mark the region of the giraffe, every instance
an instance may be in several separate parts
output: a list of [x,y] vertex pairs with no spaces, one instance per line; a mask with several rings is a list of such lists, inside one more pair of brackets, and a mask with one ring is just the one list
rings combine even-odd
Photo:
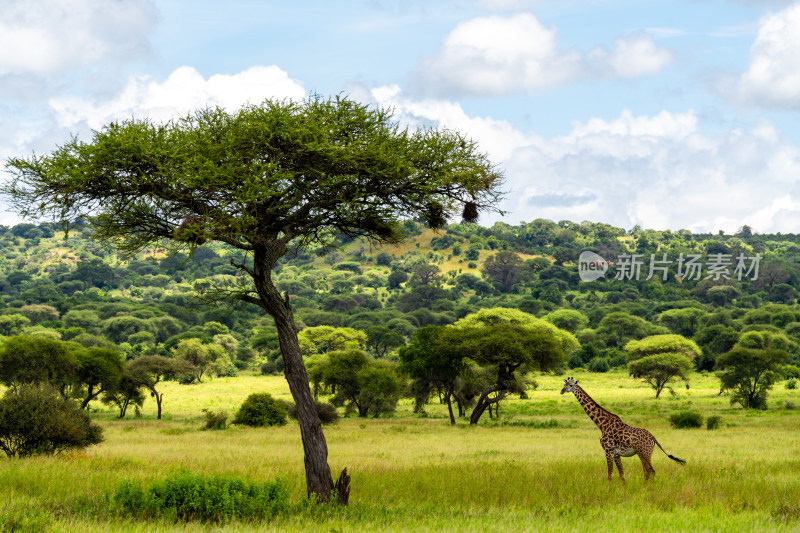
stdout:
[[655,475],[651,462],[651,455],[656,445],[671,459],[682,465],[686,462],[667,453],[650,432],[644,429],[631,427],[626,424],[616,415],[608,411],[595,402],[578,384],[578,380],[569,378],[564,380],[564,386],[560,393],[572,392],[590,418],[600,429],[602,433],[600,441],[605,452],[608,468],[608,480],[612,482],[613,470],[613,465],[616,464],[622,482],[626,483],[621,457],[628,457],[638,455],[642,463],[646,480]]

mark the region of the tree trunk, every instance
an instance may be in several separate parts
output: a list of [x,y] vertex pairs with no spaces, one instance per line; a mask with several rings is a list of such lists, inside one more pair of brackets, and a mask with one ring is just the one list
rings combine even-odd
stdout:
[[120,407],[120,414],[119,418],[121,419],[125,417],[128,405],[129,405],[130,400],[127,398],[121,402]]
[[[478,424],[477,423],[482,415],[491,404],[499,402],[505,394],[507,387],[500,385],[496,385],[485,390],[481,395],[475,407],[474,408],[470,418],[470,425]],[[489,400],[488,395],[493,392],[500,392],[500,395],[495,400]]]
[[297,415],[304,451],[304,458],[308,496],[314,496],[318,502],[329,502],[334,486],[330,468],[327,462],[328,453],[326,440],[322,430],[322,425],[316,410],[299,344],[291,306],[288,301],[282,298],[270,281],[262,279],[262,283],[257,283],[262,302],[266,303],[266,309],[274,319],[278,333],[280,346],[285,366],[284,371],[297,411]]
[[446,397],[448,409],[451,425],[455,425],[456,421],[454,415],[451,401],[452,391],[448,390],[446,393]]
[[[278,258],[286,253],[286,246],[273,239],[255,246],[253,257],[253,268],[248,273],[252,276],[258,296],[256,303],[266,310],[274,319],[278,334],[281,352],[284,362],[284,371],[297,411],[297,415],[304,451],[304,459],[308,497],[314,496],[318,502],[326,502],[330,501],[334,487],[332,476],[327,460],[328,453],[326,440],[322,430],[322,425],[316,409],[298,339],[292,309],[287,296],[283,298],[271,280],[271,270]],[[337,500],[340,505],[347,505],[346,497],[340,493]],[[347,478],[347,494],[349,496],[349,477]]]
[[81,409],[85,409],[89,403],[94,397],[93,392],[93,385],[89,385],[88,388],[87,392],[87,396],[82,402],[80,407]]
[[162,405],[163,393],[160,395],[153,387],[152,391],[157,403],[157,419],[159,420],[161,419],[162,411]]

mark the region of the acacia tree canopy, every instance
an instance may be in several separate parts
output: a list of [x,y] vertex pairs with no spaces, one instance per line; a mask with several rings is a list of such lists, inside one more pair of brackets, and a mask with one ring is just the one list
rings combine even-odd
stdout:
[[402,241],[399,218],[422,217],[433,227],[440,227],[455,214],[474,222],[481,210],[493,209],[499,199],[501,176],[473,141],[454,131],[402,129],[393,119],[391,111],[371,108],[343,97],[324,99],[317,97],[300,102],[268,101],[232,112],[211,107],[166,124],[134,119],[113,123],[93,133],[90,143],[74,138],[50,154],[8,160],[12,180],[1,189],[21,215],[31,218],[48,217],[67,223],[79,218],[88,220],[96,237],[114,244],[124,252],[133,252],[171,240],[174,249],[193,248],[208,240],[222,241],[244,252],[247,260],[235,264],[242,274],[237,283],[216,288],[216,299],[236,299],[260,306],[275,319],[290,389],[296,404],[304,450],[308,493],[327,502],[334,486],[327,461],[327,446],[309,387],[290,304],[273,283],[270,272],[278,259],[293,249],[315,243],[329,246],[336,235],[361,236],[383,243]]

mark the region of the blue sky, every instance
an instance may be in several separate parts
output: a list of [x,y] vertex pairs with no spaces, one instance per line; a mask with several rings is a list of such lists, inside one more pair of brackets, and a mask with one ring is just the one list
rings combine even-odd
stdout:
[[[47,152],[74,134],[84,138],[109,121],[135,116],[164,121],[208,104],[232,108],[269,98],[303,98],[312,92],[328,95],[343,93],[370,104],[394,107],[397,119],[411,127],[428,126],[454,128],[474,138],[506,175],[506,223],[537,219],[602,221],[623,227],[733,232],[745,223],[762,232],[797,232],[800,227],[800,3],[787,1],[479,0],[444,1],[384,0],[327,2],[159,0],[4,0],[0,16],[0,158]],[[3,208],[0,223],[14,224],[17,218]],[[495,215],[481,221],[488,225],[501,219]]]

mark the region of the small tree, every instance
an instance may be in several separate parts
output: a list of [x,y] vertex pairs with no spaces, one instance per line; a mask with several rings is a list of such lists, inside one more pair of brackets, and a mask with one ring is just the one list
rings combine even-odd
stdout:
[[366,345],[379,357],[384,357],[391,349],[403,346],[405,340],[402,335],[384,326],[373,326],[366,329],[367,339]]
[[334,350],[360,349],[367,343],[367,334],[362,331],[358,331],[352,328],[342,327],[337,328],[323,325],[324,326],[309,327],[304,329],[298,334],[298,338],[303,355],[309,355],[315,353],[324,353]]
[[121,354],[115,350],[98,347],[91,347],[85,350],[76,351],[77,365],[76,379],[78,383],[86,387],[86,395],[80,405],[83,410],[88,406],[89,402],[105,392],[111,394],[118,388],[123,374],[124,362]]
[[689,373],[693,367],[693,360],[702,353],[694,342],[679,335],[669,334],[650,336],[638,341],[629,341],[624,348],[628,351],[629,371],[633,377],[642,379],[653,387],[658,398],[664,387],[673,379],[677,377],[687,381]]
[[588,324],[588,318],[578,311],[567,309],[558,309],[542,317],[545,320],[553,324],[559,328],[568,331],[573,334],[582,329]]
[[504,292],[511,292],[514,286],[523,279],[525,272],[523,266],[525,265],[519,255],[512,251],[503,250],[489,257],[484,263],[481,269],[484,278],[503,287]]
[[455,393],[456,379],[464,372],[466,364],[463,355],[454,350],[447,350],[438,344],[438,338],[444,328],[440,326],[428,326],[418,329],[411,343],[399,349],[399,355],[401,362],[401,369],[417,382],[415,389],[423,393],[424,398],[418,398],[418,404],[425,403],[429,395],[430,387],[434,387],[440,390],[448,408],[451,425],[456,424],[452,406],[452,398]]
[[743,408],[766,409],[767,392],[772,388],[773,384],[781,379],[781,366],[787,362],[789,357],[785,351],[777,349],[756,349],[737,346],[728,352],[719,356],[717,360],[718,376],[721,381],[723,389],[728,389],[732,391],[731,403],[739,403]]
[[373,362],[359,371],[356,377],[359,388],[358,399],[359,410],[363,410],[363,416],[371,415],[375,417],[393,413],[402,391],[403,387],[394,365],[382,362]]
[[14,390],[22,384],[49,384],[56,388],[66,398],[66,388],[74,379],[78,363],[75,356],[68,343],[43,337],[25,336],[16,336],[7,339],[0,349],[0,382]]
[[138,407],[142,407],[145,397],[141,390],[143,385],[131,376],[126,368],[123,373],[118,385],[115,389],[106,391],[102,399],[103,404],[113,404],[120,410],[119,418],[124,418],[129,406],[133,405]]
[[78,449],[102,442],[102,428],[90,421],[88,414],[71,401],[62,397],[50,385],[24,384],[13,390],[8,390],[0,402],[0,448],[10,457],[24,457],[36,454],[54,454],[73,449]]
[[494,384],[482,391],[470,417],[470,424],[476,424],[484,412],[492,405],[501,401],[509,389],[509,385],[516,379],[515,372],[542,371],[551,371],[562,367],[571,352],[579,346],[578,341],[572,334],[556,327],[550,323],[518,310],[505,308],[485,309],[469,315],[443,330],[438,341],[442,349],[453,351],[471,359],[480,365],[491,367],[495,373]]
[[157,419],[161,420],[162,410],[163,393],[159,393],[156,387],[162,380],[183,377],[194,377],[197,372],[196,367],[186,361],[179,359],[173,359],[156,355],[139,357],[128,364],[128,374],[133,382],[148,389],[157,402]]
[[196,374],[194,377],[198,382],[202,381],[202,377],[212,362],[212,353],[207,344],[203,344],[200,338],[188,338],[180,341],[174,349],[174,354],[176,358],[183,360],[196,367]]

